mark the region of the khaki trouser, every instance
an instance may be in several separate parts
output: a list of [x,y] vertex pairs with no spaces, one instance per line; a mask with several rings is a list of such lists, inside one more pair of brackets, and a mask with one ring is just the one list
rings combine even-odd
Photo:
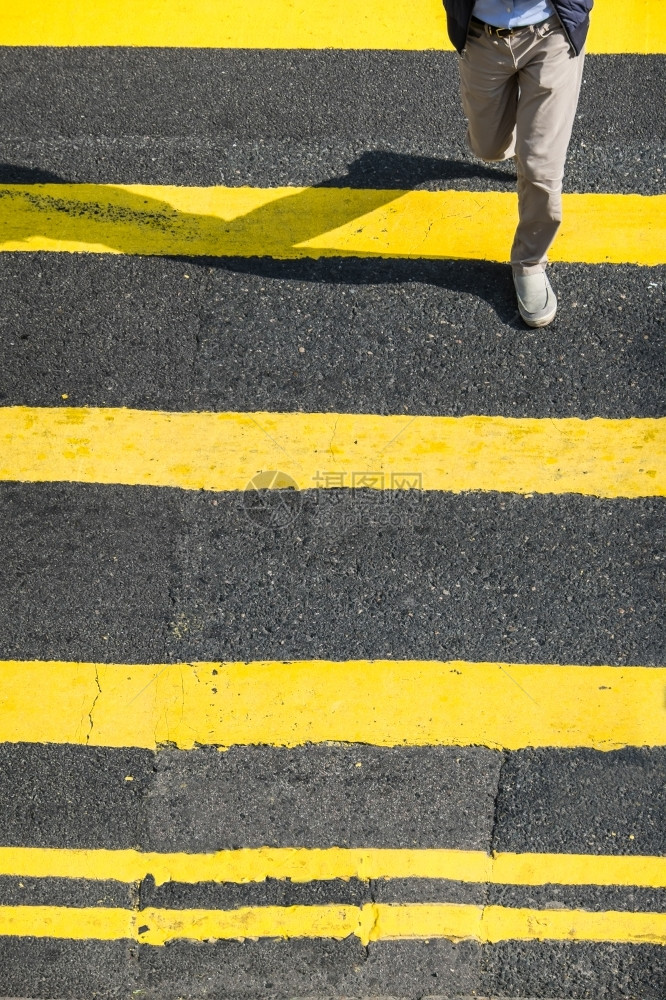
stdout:
[[493,38],[472,21],[465,50],[459,58],[462,103],[469,122],[467,137],[473,153],[485,161],[498,161],[516,155],[519,221],[511,251],[511,263],[516,273],[527,274],[543,270],[547,261],[547,253],[561,222],[561,191],[565,160],[576,110],[585,54],[575,55],[558,20],[553,17],[540,25],[531,26],[505,38]]

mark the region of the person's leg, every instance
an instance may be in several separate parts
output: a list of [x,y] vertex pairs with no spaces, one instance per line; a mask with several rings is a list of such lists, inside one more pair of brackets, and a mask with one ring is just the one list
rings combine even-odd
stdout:
[[472,152],[478,157],[488,162],[500,161],[513,156],[518,98],[517,70],[510,50],[505,41],[490,38],[483,30],[472,24],[464,52],[458,59],[463,109],[468,120],[467,139]]
[[564,30],[557,26],[539,38],[539,30],[519,46],[513,46],[519,68],[519,93],[516,136],[516,163],[518,180],[519,222],[511,252],[511,259],[514,275],[530,275],[544,270],[548,251],[561,224],[561,194],[565,160],[574,120],[582,77],[584,55],[575,56],[571,51]]

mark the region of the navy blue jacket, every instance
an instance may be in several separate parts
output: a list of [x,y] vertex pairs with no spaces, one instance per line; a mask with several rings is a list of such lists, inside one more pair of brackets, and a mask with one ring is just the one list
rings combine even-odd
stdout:
[[[585,42],[589,25],[589,14],[592,8],[594,0],[550,0],[557,12],[563,27],[576,54],[580,53]],[[474,0],[443,0],[447,16],[448,33],[452,43],[458,52],[462,51],[465,45],[468,27],[474,4]]]

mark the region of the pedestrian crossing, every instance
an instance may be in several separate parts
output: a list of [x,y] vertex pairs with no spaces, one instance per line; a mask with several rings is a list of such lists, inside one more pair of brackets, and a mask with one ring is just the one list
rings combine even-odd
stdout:
[[[469,268],[505,262],[516,206],[497,176],[453,178],[453,191],[424,163],[433,190],[362,184],[274,182],[269,178],[164,182],[132,164],[70,183],[48,162],[30,163],[31,183],[0,183],[0,280],[37,289],[47,304],[35,358],[43,384],[12,353],[0,413],[0,481],[8,535],[5,550],[15,586],[0,633],[0,782],[8,806],[0,817],[0,963],[16,997],[146,996],[163,998],[361,996],[626,997],[659,1000],[666,975],[665,863],[660,818],[665,744],[663,634],[658,588],[666,445],[661,402],[635,386],[637,358],[658,385],[658,365],[624,325],[625,286],[635,288],[646,331],[661,307],[666,246],[663,185],[653,174],[649,193],[632,192],[632,178],[587,188],[565,195],[565,221],[551,258],[572,269],[585,313],[564,337],[625,338],[632,345],[627,385],[614,385],[593,357],[589,392],[562,391],[558,333],[552,337],[554,385],[534,411],[511,396],[483,410],[454,385],[441,404],[391,406],[376,375],[366,397],[358,378],[344,394],[335,376],[362,338],[366,362],[381,350],[398,308],[375,326],[372,313],[394,284],[407,299],[404,343],[451,326],[451,345],[500,337],[514,366],[526,351],[511,322],[455,312],[470,289],[441,289],[424,266]],[[32,0],[2,18],[0,45],[44,47],[44,59],[71,59],[70,46],[135,47],[153,50],[227,48],[252,65],[269,49],[440,50],[451,60],[440,3],[250,3],[48,5]],[[666,19],[656,3],[615,1],[596,5],[589,50],[604,66],[618,53],[662,67]],[[285,522],[266,521],[243,503],[252,485],[288,494]],[[126,296],[135,320],[121,346],[71,318],[71,301],[112,332]],[[186,334],[192,320],[198,353],[194,364],[170,348],[164,381],[147,388],[152,361]],[[304,314],[308,336],[276,377],[278,337]],[[314,385],[296,377],[329,320],[335,332]],[[264,309],[259,368],[246,373],[238,344]],[[587,276],[605,274],[620,307],[601,323]],[[371,272],[381,292],[364,316],[368,332],[348,324]],[[237,399],[259,370],[269,386],[263,407]],[[505,358],[499,351],[480,372],[464,357],[473,382],[493,383]],[[413,288],[422,276],[433,314],[414,308]],[[0,316],[16,348],[18,342],[22,316]],[[149,294],[166,302],[164,315],[141,315]],[[106,374],[107,353],[123,357],[122,378]],[[218,318],[225,308],[241,317],[231,336]],[[228,371],[230,390],[223,406],[213,394]],[[49,365],[50,340],[65,328],[64,343]],[[551,376],[538,364],[526,392]],[[226,303],[215,269],[229,267]],[[140,93],[121,98],[139,115]],[[325,388],[334,403],[313,406]],[[390,495],[394,520],[380,516]]]
[[621,420],[540,419],[496,417],[436,417],[298,413],[168,413],[112,408],[9,408],[0,408],[0,434],[5,438],[0,480],[43,482],[64,481],[231,491],[245,491],[258,475],[281,466],[285,487],[306,489],[491,491],[517,493],[571,493],[612,498],[666,496],[666,418],[649,418]]

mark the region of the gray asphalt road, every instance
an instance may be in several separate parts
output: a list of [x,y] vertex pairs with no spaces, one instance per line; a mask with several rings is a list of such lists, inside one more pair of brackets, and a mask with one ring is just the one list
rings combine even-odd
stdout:
[[[311,493],[291,497],[293,518],[280,530],[250,520],[240,496],[114,486],[2,483],[0,658],[123,662],[381,657],[655,666],[664,663],[664,501],[495,494],[385,496]],[[652,417],[664,415],[665,267],[556,265],[552,270],[562,302],[556,323],[544,331],[527,330],[518,319],[506,266],[469,261],[198,259],[6,253],[0,255],[0,406],[121,406],[169,410],[287,410],[460,415]],[[0,745],[0,845],[200,852],[250,846],[433,847],[525,852],[660,855],[666,850],[665,752],[661,749],[585,750],[320,746],[146,751],[38,744]],[[86,49],[5,49],[0,66],[0,182],[79,182],[513,189],[512,168],[482,168],[465,151],[452,54]],[[662,1000],[666,994],[666,949],[655,945],[570,942],[385,941],[281,939],[154,946],[115,942],[0,936],[0,993],[19,998],[209,1000],[366,997],[623,998]],[[0,876],[0,905],[202,908],[333,903],[449,901],[535,907],[649,912],[664,909],[664,890],[607,887],[499,886],[428,880],[165,884]],[[645,56],[590,56],[566,181],[569,191],[663,194],[665,58]]]

